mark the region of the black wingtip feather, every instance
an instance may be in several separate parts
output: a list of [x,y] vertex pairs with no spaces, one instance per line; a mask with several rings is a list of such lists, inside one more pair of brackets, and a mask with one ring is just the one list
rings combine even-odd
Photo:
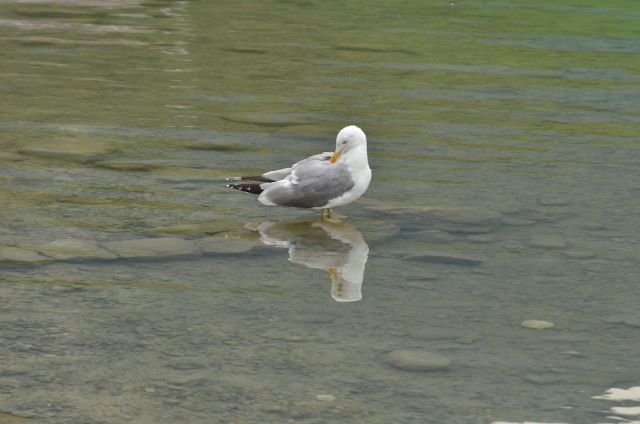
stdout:
[[240,180],[244,181],[259,182],[274,182],[275,180],[266,177],[259,175],[261,176],[246,176],[240,177]]
[[260,185],[262,183],[253,181],[254,182],[245,181],[247,182],[242,182],[231,184],[227,184],[226,187],[254,194],[260,194],[263,190]]

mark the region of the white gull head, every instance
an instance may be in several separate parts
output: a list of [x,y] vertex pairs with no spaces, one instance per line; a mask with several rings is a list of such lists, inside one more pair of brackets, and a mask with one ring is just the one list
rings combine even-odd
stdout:
[[340,151],[344,153],[358,146],[367,146],[366,136],[364,132],[358,127],[354,125],[350,125],[342,129],[338,134],[336,140],[336,151]]

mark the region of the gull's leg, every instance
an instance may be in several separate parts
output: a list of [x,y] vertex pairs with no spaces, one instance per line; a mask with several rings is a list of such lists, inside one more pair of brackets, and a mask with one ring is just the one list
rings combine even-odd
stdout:
[[325,210],[327,210],[323,208],[322,210],[321,208],[321,221],[324,221],[325,217]]
[[327,211],[327,218],[330,219],[332,218],[332,212],[331,208],[328,208]]

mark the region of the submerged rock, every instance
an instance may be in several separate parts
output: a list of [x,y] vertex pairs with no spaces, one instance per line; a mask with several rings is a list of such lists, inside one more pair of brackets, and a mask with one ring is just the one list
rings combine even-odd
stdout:
[[30,156],[45,157],[49,158],[79,160],[82,161],[90,159],[94,157],[107,154],[116,150],[113,145],[103,141],[99,141],[89,138],[70,138],[55,138],[33,141],[19,148],[19,153]]
[[50,262],[51,259],[39,253],[29,250],[15,247],[7,246],[0,246],[0,262],[17,263],[35,263]]
[[426,351],[418,350],[396,350],[385,355],[383,359],[385,363],[395,368],[396,368],[408,371],[429,371],[447,369],[451,364],[451,360],[443,355]]
[[554,324],[551,322],[539,320],[524,320],[526,321],[522,321],[521,326],[527,328],[540,330],[541,329],[545,329],[554,327]]
[[631,313],[627,315],[618,315],[612,316],[606,319],[605,318],[605,322],[611,324],[621,324],[640,328],[640,314],[636,313]]
[[98,246],[96,242],[76,239],[61,239],[45,244],[38,249],[40,253],[55,259],[62,260],[102,259],[116,259],[117,255]]
[[204,254],[214,254],[237,253],[241,253],[250,250],[254,247],[254,244],[249,241],[240,238],[222,237],[207,237],[198,239],[193,241],[202,252]]
[[160,238],[152,238],[136,239],[108,242],[103,245],[105,248],[113,252],[122,258],[157,258],[181,256],[199,256],[201,252],[197,245],[192,241],[171,237],[162,237]]
[[149,230],[150,232],[157,233],[171,234],[192,235],[210,235],[228,231],[242,227],[242,223],[227,221],[214,221],[212,222],[206,222],[186,224],[171,226],[154,228]]

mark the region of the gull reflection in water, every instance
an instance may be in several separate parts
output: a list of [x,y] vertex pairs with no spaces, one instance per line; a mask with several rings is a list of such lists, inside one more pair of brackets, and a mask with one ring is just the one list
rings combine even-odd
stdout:
[[343,222],[313,221],[281,223],[264,222],[253,229],[259,233],[260,239],[265,245],[287,248],[289,253],[289,261],[315,269],[322,269],[328,272],[332,282],[331,295],[336,302],[350,302],[359,301],[362,297],[361,289],[365,267],[368,257],[369,248],[362,235],[355,227]]

